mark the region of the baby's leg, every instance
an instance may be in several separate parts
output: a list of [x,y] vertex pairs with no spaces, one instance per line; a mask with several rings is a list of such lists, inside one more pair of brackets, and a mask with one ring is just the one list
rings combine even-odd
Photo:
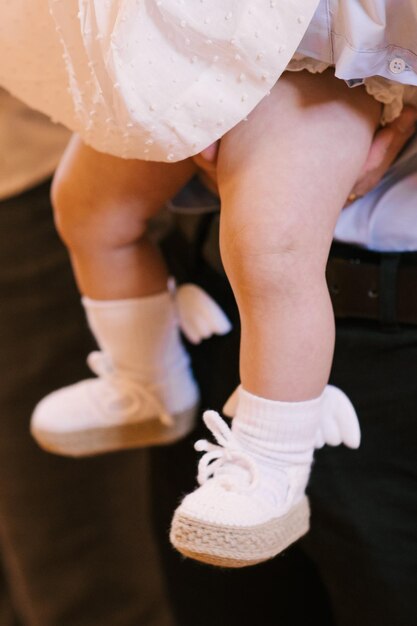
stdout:
[[323,76],[313,75],[306,72],[285,75],[251,115],[247,123],[242,123],[223,138],[220,149],[218,171],[222,204],[221,227],[221,246],[223,262],[238,303],[242,325],[241,354],[241,377],[243,388],[257,395],[274,400],[299,401],[319,397],[328,381],[333,350],[334,332],[333,315],[325,279],[325,266],[336,220],[365,160],[380,113],[380,106],[360,88],[350,89],[328,70]]
[[194,166],[191,160],[170,164],[121,159],[100,153],[85,145],[78,137],[74,137],[68,147],[54,178],[52,195],[58,229],[69,250],[79,287],[83,295],[102,300],[125,299],[158,293],[166,288],[167,270],[158,250],[146,237],[147,222],[185,183],[193,174]]
[[[305,494],[315,447],[323,439],[358,447],[359,431],[353,407],[341,391],[331,387],[324,389],[328,380],[334,341],[333,316],[325,279],[325,265],[337,217],[366,157],[381,109],[362,89],[350,90],[328,72],[320,77],[306,73],[285,75],[248,119],[226,135],[221,142],[218,164],[218,177],[222,203],[220,243],[224,265],[236,297],[241,319],[241,350],[240,365],[242,386],[238,391],[231,435],[217,414],[208,413],[204,419],[225,451],[200,443],[198,448],[209,452],[200,463],[200,488],[185,498],[175,513],[170,539],[180,551],[200,560],[226,566],[239,567],[272,558],[308,531],[309,525],[309,505]],[[211,465],[213,454],[219,460]]]
[[101,351],[89,360],[89,365],[98,378],[84,381],[50,394],[36,407],[31,426],[33,435],[42,446],[57,453],[80,456],[120,449],[172,442],[184,436],[192,427],[198,400],[198,390],[192,374],[188,355],[181,341],[176,301],[167,286],[167,269],[157,248],[146,237],[147,222],[195,171],[191,161],[169,164],[124,160],[101,154],[86,146],[76,137],[71,142],[56,174],[52,194],[58,228],[69,249],[90,327]]

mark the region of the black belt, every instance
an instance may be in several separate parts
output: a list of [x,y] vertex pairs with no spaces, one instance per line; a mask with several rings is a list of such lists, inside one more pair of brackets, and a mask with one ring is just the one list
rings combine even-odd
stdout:
[[[399,324],[417,325],[417,252],[391,253],[381,253],[369,251],[355,246],[336,243],[331,248],[326,273],[327,281],[336,319],[377,320],[384,326],[394,328]],[[224,272],[222,267],[218,245],[218,233],[219,223],[218,214],[200,216],[193,240],[197,248],[197,253],[211,268],[220,273]],[[183,220],[190,221],[186,216],[178,216],[178,225],[181,230]]]
[[417,325],[417,253],[377,253],[342,244],[333,244],[326,271],[326,276],[336,318],[351,318],[377,320],[387,327],[402,324]]

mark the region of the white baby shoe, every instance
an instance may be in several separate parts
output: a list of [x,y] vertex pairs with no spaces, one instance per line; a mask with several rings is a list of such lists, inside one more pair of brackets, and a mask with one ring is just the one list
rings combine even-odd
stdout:
[[220,566],[237,568],[254,564],[272,558],[308,531],[309,525],[309,504],[304,492],[309,476],[309,466],[291,466],[283,460],[282,466],[269,472],[263,467],[239,444],[231,430],[215,411],[205,411],[204,421],[213,434],[219,445],[215,445],[205,441],[196,442],[196,450],[206,451],[199,464],[198,479],[200,486],[197,490],[185,497],[175,513],[171,528],[170,539],[175,548],[186,556],[204,562]]
[[195,285],[186,285],[176,288],[174,281],[170,279],[167,291],[154,296],[120,301],[99,301],[83,298],[89,325],[102,351],[92,353],[88,359],[88,364],[97,377],[85,380],[52,393],[42,400],[35,409],[31,422],[31,433],[42,448],[58,454],[73,456],[86,456],[123,449],[173,443],[188,434],[193,429],[199,398],[199,392],[191,370],[190,360],[180,338],[180,329],[192,343],[197,343],[213,334],[226,334],[231,328],[229,320],[207,293]]
[[[267,442],[251,448],[257,452],[249,451],[229,428],[215,411],[206,411],[203,419],[219,445],[203,441],[196,442],[196,449],[205,452],[199,463],[198,480],[200,487],[185,497],[175,512],[171,528],[170,539],[175,548],[184,555],[202,562],[225,567],[242,567],[255,564],[274,557],[306,533],[309,529],[309,504],[305,492],[309,478],[313,457],[314,447],[329,443],[334,446],[342,443],[353,448],[359,447],[360,435],[357,417],[352,405],[344,393],[335,387],[327,386],[321,397],[311,411],[319,409],[326,415],[319,418],[311,445],[302,453],[303,447],[292,441],[292,447],[283,444],[279,453],[281,443]],[[228,404],[227,409],[234,414],[236,396]],[[272,462],[271,450],[275,448]]]
[[[199,392],[188,365],[173,372],[158,385],[147,386],[136,380],[128,373],[115,370],[103,352],[92,352],[88,358],[89,367],[97,376],[53,392],[39,402],[33,414],[31,422],[31,433],[41,447],[53,453],[71,456],[88,456],[117,450],[173,443],[188,434],[193,428],[199,400]],[[181,390],[181,401],[171,413],[160,399],[166,392],[167,388]]]

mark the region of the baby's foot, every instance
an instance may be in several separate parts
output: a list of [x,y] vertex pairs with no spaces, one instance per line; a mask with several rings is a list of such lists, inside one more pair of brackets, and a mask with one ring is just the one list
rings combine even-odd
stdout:
[[[41,447],[53,453],[70,456],[89,456],[112,451],[173,443],[187,435],[193,429],[199,398],[198,389],[188,365],[182,367],[154,385],[145,385],[126,372],[115,370],[104,353],[93,351],[88,360],[89,366],[98,378],[88,379],[49,394],[36,406],[31,422],[31,433]],[[171,410],[163,405],[160,398],[168,388],[181,390],[181,403]]]
[[97,378],[88,379],[50,394],[37,405],[31,423],[31,432],[42,448],[58,454],[73,456],[88,456],[123,449],[175,443],[192,430],[200,396],[190,366],[190,360],[180,339],[180,328],[191,342],[197,343],[213,334],[226,334],[231,328],[229,320],[208,294],[195,285],[188,284],[176,289],[174,281],[170,279],[168,291],[154,296],[122,301],[98,301],[82,298],[90,325],[102,350],[91,354],[87,362]]
[[273,467],[264,466],[238,442],[234,434],[215,411],[207,411],[204,415],[204,421],[220,445],[215,445],[205,441],[196,442],[196,450],[206,451],[199,464],[198,480],[200,487],[184,499],[176,511],[173,519],[170,537],[172,544],[184,555],[203,562],[226,567],[242,567],[255,564],[274,557],[307,532],[309,528],[309,504],[304,492],[310,472],[310,463],[302,465],[293,465],[283,456],[281,462],[275,462]]
[[309,506],[305,491],[309,477],[315,448],[327,443],[334,446],[342,443],[352,448],[358,448],[360,440],[360,430],[355,410],[346,395],[339,389],[328,385],[322,395],[314,400],[298,403],[289,403],[266,400],[253,395],[239,388],[227,408],[235,416],[232,432],[216,412],[209,411],[204,414],[205,422],[219,444],[212,445],[206,441],[197,442],[196,449],[206,452],[199,464],[198,480],[200,487],[184,499],[175,513],[171,530],[171,542],[184,555],[204,562],[227,567],[241,567],[254,564],[274,557],[309,530]]

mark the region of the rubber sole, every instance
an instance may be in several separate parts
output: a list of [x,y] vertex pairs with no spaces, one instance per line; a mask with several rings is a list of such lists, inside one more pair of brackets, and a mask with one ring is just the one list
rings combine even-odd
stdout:
[[174,516],[171,528],[170,539],[174,547],[185,556],[204,563],[229,568],[239,568],[256,564],[273,558],[309,531],[310,512],[308,498],[304,497],[298,504],[291,508],[286,515],[255,526],[249,527],[217,525],[190,517],[177,510]]
[[105,453],[129,449],[171,444],[183,438],[193,429],[197,410],[197,405],[187,410],[173,416],[173,426],[168,426],[163,424],[158,417],[150,418],[140,422],[110,426],[106,425],[102,427],[79,431],[62,433],[47,431],[31,427],[31,434],[42,449],[52,453],[65,456],[78,457],[93,456]]

